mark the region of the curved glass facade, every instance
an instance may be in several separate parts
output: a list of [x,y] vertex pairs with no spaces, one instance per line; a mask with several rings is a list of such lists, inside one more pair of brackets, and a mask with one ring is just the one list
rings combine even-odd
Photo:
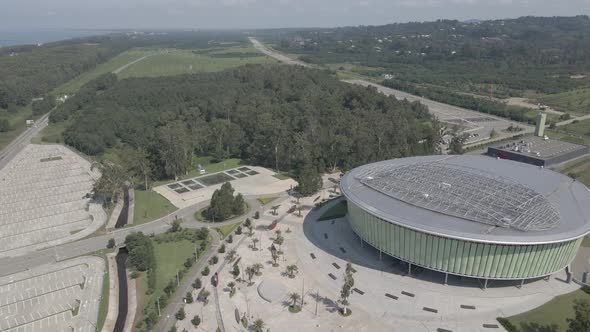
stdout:
[[477,278],[496,279],[525,279],[545,276],[564,269],[573,259],[583,239],[548,244],[526,245],[509,245],[472,242],[423,233],[380,219],[352,203],[348,201],[349,222],[354,232],[366,242],[385,253],[404,261],[433,270],[452,274]]

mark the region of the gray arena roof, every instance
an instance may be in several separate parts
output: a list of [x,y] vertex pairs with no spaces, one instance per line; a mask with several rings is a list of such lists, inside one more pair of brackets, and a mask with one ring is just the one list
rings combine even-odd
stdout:
[[396,159],[365,165],[354,169],[345,175],[341,183],[342,190],[347,199],[373,214],[387,221],[428,233],[449,237],[475,241],[514,244],[525,244],[559,242],[580,237],[590,231],[590,193],[584,185],[556,172],[527,164],[481,156],[429,156]]

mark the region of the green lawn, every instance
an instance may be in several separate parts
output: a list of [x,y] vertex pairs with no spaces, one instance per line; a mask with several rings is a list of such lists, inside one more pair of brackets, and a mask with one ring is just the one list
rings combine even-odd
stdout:
[[287,174],[282,172],[281,173],[277,173],[273,174],[273,178],[274,177],[280,180],[284,180],[292,178]]
[[105,63],[99,65],[94,69],[84,73],[72,80],[62,85],[54,90],[54,94],[60,95],[65,94],[71,94],[77,92],[80,87],[85,84],[103,74],[115,71],[117,69],[125,65],[146,55],[157,52],[157,50],[149,49],[133,49],[122,53],[115,57]]
[[265,205],[277,199],[278,198],[276,195],[275,197],[271,197],[257,198],[258,201],[263,205]]
[[237,47],[230,50],[220,52],[229,53],[234,52],[236,56],[218,57],[202,53],[202,50],[181,50],[175,49],[154,55],[128,67],[119,74],[120,78],[135,77],[152,77],[182,74],[200,72],[214,72],[236,67],[247,64],[263,64],[276,63],[272,59],[261,54],[258,56],[240,55],[240,53],[246,53],[250,48],[246,50],[239,50]]
[[586,114],[590,113],[590,87],[585,87],[561,93],[549,95],[537,98],[542,102],[559,110],[575,114]]
[[324,212],[317,221],[321,221],[333,219],[340,218],[344,217],[347,213],[347,205],[346,201],[343,200],[334,205]]
[[154,191],[135,190],[134,224],[140,224],[160,218],[177,210],[177,208],[161,195]]
[[162,243],[153,242],[156,259],[156,289],[155,293],[161,292],[168,283],[168,282],[176,277],[177,270],[184,268],[183,263],[189,258],[193,257],[192,255],[195,251],[195,247],[200,243],[193,243],[187,240]]
[[590,186],[590,157],[585,157],[570,162],[565,164],[559,171],[564,174],[569,175],[573,173],[576,177],[576,180],[581,182],[587,186]]
[[523,332],[545,331],[550,332],[565,332],[567,328],[566,318],[573,318],[574,314],[573,307],[574,300],[579,299],[584,299],[590,301],[590,296],[581,290],[577,290],[571,293],[559,296],[540,307],[516,316],[508,317],[509,321],[519,328]]
[[579,144],[590,144],[590,120],[583,120],[563,126],[560,126],[554,129],[550,129],[546,130],[546,134],[551,138],[557,139]]
[[240,222],[232,224],[216,227],[216,229],[222,236],[222,238],[224,238],[232,232],[235,228],[241,224],[241,222]]
[[105,273],[103,276],[103,281],[101,293],[101,301],[99,307],[98,319],[97,324],[97,331],[101,331],[105,322],[108,311],[109,303],[109,299],[110,283],[109,276],[108,263],[105,256],[101,255],[102,258],[105,259],[106,268]]

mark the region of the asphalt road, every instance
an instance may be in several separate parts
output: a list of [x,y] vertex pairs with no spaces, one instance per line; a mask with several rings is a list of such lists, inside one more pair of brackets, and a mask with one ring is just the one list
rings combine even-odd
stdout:
[[0,152],[0,169],[4,168],[12,158],[18,154],[26,145],[30,144],[32,138],[48,125],[48,121],[49,113],[48,113],[37,120],[35,125],[27,129],[21,134],[12,142],[1,151]]

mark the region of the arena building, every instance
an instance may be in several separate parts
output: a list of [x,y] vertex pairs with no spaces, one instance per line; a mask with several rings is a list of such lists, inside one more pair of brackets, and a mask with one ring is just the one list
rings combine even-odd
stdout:
[[404,158],[379,162],[358,167],[345,174],[341,181],[341,190],[348,203],[348,219],[352,229],[362,240],[382,252],[408,263],[410,271],[414,265],[433,270],[453,275],[485,279],[486,285],[488,279],[521,280],[548,276],[567,267],[574,258],[584,236],[590,232],[590,192],[583,184],[548,169],[508,160],[492,159],[487,156],[432,156]]

